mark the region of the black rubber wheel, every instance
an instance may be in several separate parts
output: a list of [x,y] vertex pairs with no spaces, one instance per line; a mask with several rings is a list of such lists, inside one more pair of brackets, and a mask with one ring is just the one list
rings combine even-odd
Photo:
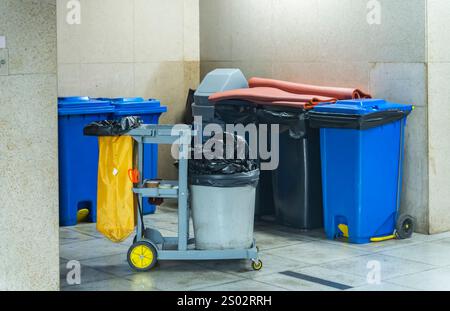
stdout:
[[407,239],[411,238],[415,228],[415,220],[412,216],[408,215],[400,215],[400,216],[397,221],[396,226],[396,234],[399,239]]
[[138,272],[145,272],[150,270],[156,265],[157,261],[157,252],[155,248],[151,243],[143,241],[135,243],[129,248],[127,255],[127,261],[132,269]]

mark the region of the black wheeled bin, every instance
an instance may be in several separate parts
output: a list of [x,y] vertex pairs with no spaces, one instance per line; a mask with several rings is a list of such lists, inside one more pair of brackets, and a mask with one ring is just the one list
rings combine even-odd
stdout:
[[322,189],[320,147],[320,132],[316,129],[311,128],[306,117],[307,111],[302,103],[298,103],[298,108],[266,104],[257,108],[258,124],[265,124],[269,125],[278,124],[280,128],[279,145],[279,164],[277,169],[272,171],[272,185],[276,217],[278,222],[284,225],[306,230],[314,229],[323,227]]
[[278,124],[280,129],[279,144],[279,161],[278,168],[271,171],[261,170],[260,182],[257,193],[257,215],[262,216],[275,214],[278,223],[303,230],[309,230],[323,227],[322,184],[321,175],[320,144],[320,134],[318,130],[310,127],[306,115],[308,111],[304,103],[292,104],[288,106],[282,106],[278,104],[264,103],[257,104],[241,100],[224,100],[216,104],[216,117],[221,119],[228,123],[233,120],[237,120],[243,124],[253,122],[259,126],[265,124],[269,132],[272,125]]

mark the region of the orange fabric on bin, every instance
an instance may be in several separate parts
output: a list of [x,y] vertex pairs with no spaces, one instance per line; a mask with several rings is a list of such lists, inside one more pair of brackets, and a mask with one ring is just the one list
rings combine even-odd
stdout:
[[355,88],[328,87],[305,84],[296,83],[278,80],[261,78],[253,78],[249,80],[249,88],[231,90],[213,94],[209,98],[210,101],[217,102],[227,100],[240,100],[249,101],[261,105],[265,105],[291,107],[296,108],[311,109],[316,105],[324,102],[329,103],[333,103],[338,100],[371,98],[371,95]]
[[291,105],[297,103],[310,103],[310,104],[322,102],[332,102],[336,100],[334,98],[328,97],[305,94],[298,94],[287,92],[283,90],[271,87],[254,87],[256,88],[239,89],[231,90],[211,95],[208,99],[214,102],[231,99],[236,99],[249,101],[257,103],[271,103],[275,105]]
[[278,80],[271,79],[259,78],[256,77],[249,80],[249,84],[250,88],[269,87],[279,89],[290,93],[299,94],[313,94],[316,96],[330,97],[338,100],[371,98],[371,95],[362,91],[358,89],[352,88],[330,87],[320,86],[290,82]]
[[317,98],[314,98],[313,101],[305,102],[295,102],[283,101],[263,102],[255,102],[256,104],[261,105],[265,105],[276,106],[292,108],[301,108],[307,110],[313,109],[316,105],[322,102],[331,103],[335,103],[336,101],[337,100],[318,101]]

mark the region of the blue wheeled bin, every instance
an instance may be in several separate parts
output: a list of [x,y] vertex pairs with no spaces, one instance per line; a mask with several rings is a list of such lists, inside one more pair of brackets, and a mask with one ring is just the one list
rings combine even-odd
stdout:
[[395,237],[395,233],[402,238],[410,237],[414,229],[414,219],[409,216],[398,215],[402,185],[402,168],[404,149],[404,131],[408,114],[412,111],[412,106],[389,103],[383,100],[360,100],[340,101],[333,105],[318,105],[309,115],[311,127],[320,127],[324,212],[324,221],[327,238],[345,237],[352,243],[362,244]]
[[92,122],[110,119],[114,111],[114,107],[107,101],[93,100],[88,97],[69,97],[58,99],[58,109],[59,119],[58,123],[59,131],[59,191],[60,195],[59,199],[60,211],[59,215],[61,226],[71,226],[77,224],[77,212],[81,209],[89,209],[89,215],[88,220],[92,222],[96,222],[97,209],[96,210],[97,196],[98,152],[98,142],[96,137],[88,137],[83,135],[83,130],[85,126]]
[[[121,98],[111,99],[111,102],[115,108],[114,116],[116,120],[127,116],[139,116],[143,120],[144,124],[158,124],[161,114],[167,112],[167,107],[161,105],[159,100],[152,99],[146,100],[139,97],[137,98]],[[144,153],[143,170],[142,175],[144,179],[148,180],[157,178],[158,158],[158,146],[153,144],[144,144]],[[143,204],[143,211],[145,215],[152,214],[156,211],[156,206],[151,204],[146,199]]]

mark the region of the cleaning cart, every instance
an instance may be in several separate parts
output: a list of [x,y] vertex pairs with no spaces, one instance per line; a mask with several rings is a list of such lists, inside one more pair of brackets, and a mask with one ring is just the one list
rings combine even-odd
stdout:
[[[130,266],[137,271],[147,271],[152,269],[159,260],[221,260],[244,259],[251,260],[253,270],[259,270],[263,267],[258,255],[258,251],[254,239],[250,248],[232,249],[222,249],[202,250],[196,246],[196,240],[190,236],[189,227],[190,213],[188,179],[188,155],[192,138],[195,134],[189,126],[151,125],[143,125],[125,134],[134,138],[137,143],[138,157],[138,169],[132,175],[135,186],[133,191],[138,198],[136,237],[128,252],[127,259]],[[177,181],[158,181],[163,187],[146,187],[148,181],[138,178],[139,173],[143,168],[143,153],[145,144],[160,144],[177,145],[180,156],[179,163],[179,175]],[[142,208],[144,198],[161,199],[167,198],[178,200],[178,237],[165,237],[157,230],[153,228],[146,228],[143,219],[143,212]]]

